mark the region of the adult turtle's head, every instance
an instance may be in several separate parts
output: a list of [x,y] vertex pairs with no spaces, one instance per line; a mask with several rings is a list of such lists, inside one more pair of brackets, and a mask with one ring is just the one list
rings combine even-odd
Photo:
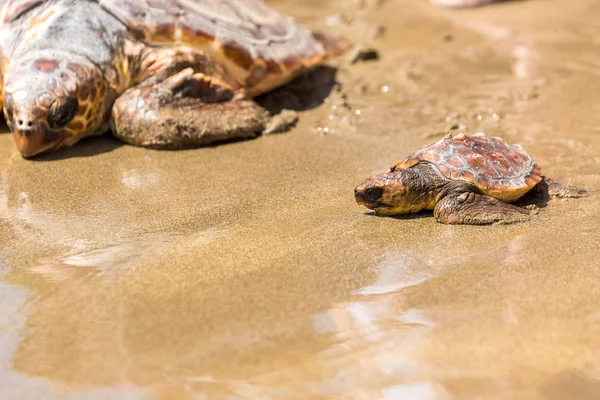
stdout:
[[71,145],[84,137],[99,133],[105,128],[110,102],[106,98],[107,88],[101,70],[85,60],[71,57],[66,54],[36,52],[28,53],[26,57],[20,60],[12,60],[5,77],[4,96],[4,113],[8,126],[13,133],[17,147],[23,156],[28,158],[44,152]]

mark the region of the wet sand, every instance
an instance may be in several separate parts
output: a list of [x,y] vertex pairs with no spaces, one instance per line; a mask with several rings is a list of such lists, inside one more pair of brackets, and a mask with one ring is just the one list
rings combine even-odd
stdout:
[[[381,60],[349,64],[347,59],[333,61],[341,87],[333,89],[324,103],[301,112],[299,125],[290,132],[211,148],[163,153],[124,145],[108,137],[91,139],[59,154],[29,162],[20,158],[9,134],[0,134],[0,399],[17,399],[596,399],[600,396],[600,92],[596,89],[600,80],[600,8],[594,0],[509,2],[477,10],[454,11],[432,8],[427,1],[307,1],[277,0],[269,3],[314,28],[331,28],[359,39],[367,32],[374,39],[361,45],[378,49]],[[452,132],[474,133],[481,130],[523,145],[538,161],[547,176],[588,189],[593,195],[585,199],[554,200],[528,223],[496,227],[446,226],[436,223],[429,213],[406,219],[375,217],[354,202],[352,188],[368,175],[385,169],[419,147]]]

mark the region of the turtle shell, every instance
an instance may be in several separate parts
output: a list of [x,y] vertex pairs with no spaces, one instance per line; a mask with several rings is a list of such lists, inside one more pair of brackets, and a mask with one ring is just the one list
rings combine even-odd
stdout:
[[[180,44],[211,52],[221,64],[222,63],[250,95],[256,95],[286,83],[303,71],[322,62],[328,54],[327,41],[317,37],[306,27],[296,23],[292,18],[286,16],[267,6],[261,0],[97,0],[101,6],[127,26],[137,38],[150,44]],[[348,44],[340,39],[339,43],[332,44],[332,52],[340,50]]]
[[474,184],[486,195],[508,202],[517,200],[542,180],[541,169],[530,155],[519,145],[511,145],[498,137],[489,137],[482,133],[469,136],[461,134],[454,137],[445,138],[431,145],[424,147],[393,167],[392,171],[399,168],[409,168],[422,161],[430,162],[447,178],[453,180],[463,180]]
[[[246,90],[249,95],[255,96],[288,82],[304,71],[323,62],[328,55],[342,53],[352,44],[347,39],[314,33],[304,26],[264,4],[261,0],[91,0],[97,3],[128,28],[134,37],[150,45],[183,45],[207,52],[215,57]],[[6,25],[16,20],[24,13],[53,0],[0,0],[0,24]]]

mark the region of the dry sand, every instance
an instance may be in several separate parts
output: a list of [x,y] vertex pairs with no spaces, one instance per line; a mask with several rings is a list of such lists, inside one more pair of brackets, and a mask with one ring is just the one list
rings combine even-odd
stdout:
[[[0,134],[0,399],[495,399],[600,399],[600,115],[600,7],[595,0],[509,2],[477,10],[456,11],[432,8],[427,1],[278,0],[270,3],[312,27],[346,32],[356,39],[371,35],[362,45],[379,49],[381,60],[350,65],[345,59],[334,61],[341,90],[333,89],[325,103],[301,113],[300,124],[290,132],[211,148],[174,152],[151,151],[124,145],[108,137],[87,140],[62,153],[30,162],[20,158],[9,134]],[[472,133],[481,130],[522,145],[540,162],[546,175],[591,190],[591,198],[553,201],[530,222],[511,226],[481,227],[440,225],[428,214],[409,219],[377,218],[353,202],[353,187],[369,174],[381,171],[419,147],[438,139],[448,131]]]

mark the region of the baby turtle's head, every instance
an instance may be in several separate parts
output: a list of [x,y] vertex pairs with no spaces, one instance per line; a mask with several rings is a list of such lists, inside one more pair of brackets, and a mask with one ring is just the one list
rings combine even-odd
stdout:
[[17,147],[24,157],[31,157],[43,152],[70,145],[85,137],[98,132],[105,127],[106,109],[111,106],[106,101],[107,88],[99,68],[85,61],[67,60],[68,56],[62,55],[37,53],[37,56],[30,55],[24,59],[11,62],[5,77],[4,94],[4,113],[8,126],[13,133]]
[[419,180],[414,171],[410,169],[398,169],[378,174],[372,176],[356,187],[354,192],[357,203],[375,211],[377,214],[392,215],[414,213],[428,207],[432,197],[432,193],[427,191],[422,190]]

